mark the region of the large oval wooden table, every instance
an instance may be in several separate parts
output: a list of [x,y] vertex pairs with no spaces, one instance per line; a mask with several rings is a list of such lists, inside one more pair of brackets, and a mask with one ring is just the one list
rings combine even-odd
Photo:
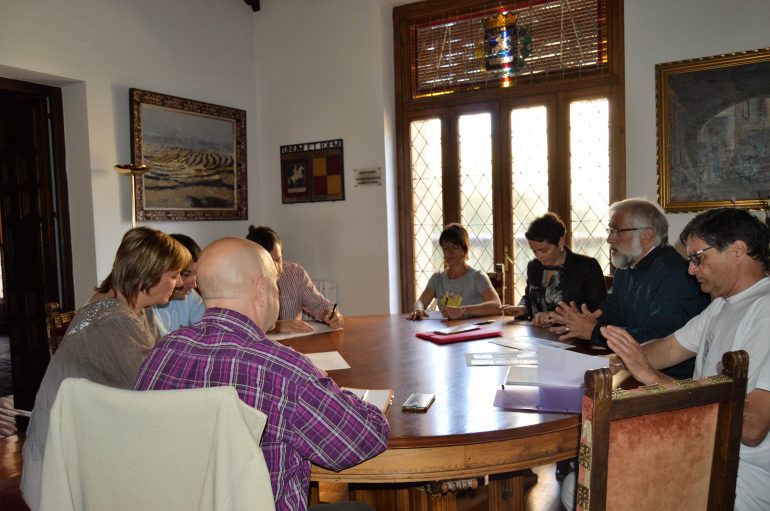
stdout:
[[[385,485],[351,492],[356,500],[367,501],[378,509],[455,509],[453,494],[436,497],[414,490],[415,483],[485,477],[489,475],[489,510],[523,509],[523,479],[516,471],[575,457],[578,447],[580,421],[577,415],[509,411],[493,406],[496,391],[500,389],[507,368],[498,366],[466,366],[465,354],[509,350],[486,339],[441,345],[417,338],[414,334],[463,322],[448,323],[433,319],[411,322],[402,315],[346,317],[344,330],[282,341],[303,353],[338,351],[352,368],[330,371],[329,375],[339,386],[394,390],[393,402],[386,414],[390,424],[391,432],[387,450],[374,458],[338,473],[313,466],[311,480]],[[555,339],[547,330],[531,327],[527,321],[507,325],[509,318],[497,317],[490,327],[503,329],[506,336],[527,336]],[[402,413],[401,405],[412,392],[435,393],[435,401],[426,413]]]

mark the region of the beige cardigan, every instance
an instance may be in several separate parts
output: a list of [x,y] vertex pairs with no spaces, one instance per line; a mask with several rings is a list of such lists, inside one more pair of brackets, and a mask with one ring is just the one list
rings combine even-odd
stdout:
[[266,421],[264,414],[244,404],[232,387],[137,392],[104,386],[84,379],[67,378],[62,384],[52,409],[43,465],[41,510],[191,510],[275,510],[269,475],[259,443]]

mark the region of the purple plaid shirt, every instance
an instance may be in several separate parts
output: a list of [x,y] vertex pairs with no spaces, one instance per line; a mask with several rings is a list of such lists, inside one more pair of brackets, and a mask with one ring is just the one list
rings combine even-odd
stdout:
[[307,357],[266,337],[256,324],[241,314],[228,309],[210,308],[199,322],[175,331],[161,339],[148,355],[140,369],[135,388],[140,391],[234,385],[242,401],[267,414],[267,423],[262,440],[262,447],[270,474],[277,510],[306,510],[311,462],[332,470],[339,470],[352,466],[378,454],[386,448],[389,429],[386,419],[376,406],[363,402],[347,391],[343,391],[311,363]]

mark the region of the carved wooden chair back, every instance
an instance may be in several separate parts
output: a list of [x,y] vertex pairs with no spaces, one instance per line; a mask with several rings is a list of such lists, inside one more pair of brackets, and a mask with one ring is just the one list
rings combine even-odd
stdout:
[[51,356],[55,353],[61,341],[64,336],[69,325],[76,313],[76,311],[61,312],[59,302],[48,302],[45,307],[47,338]]
[[717,510],[732,509],[734,503],[744,404],[747,380],[748,354],[744,351],[726,352],[723,357],[724,374],[697,380],[681,380],[671,384],[647,386],[632,390],[612,389],[612,374],[605,368],[586,372],[576,500],[578,510],[632,509],[681,510],[700,509]]

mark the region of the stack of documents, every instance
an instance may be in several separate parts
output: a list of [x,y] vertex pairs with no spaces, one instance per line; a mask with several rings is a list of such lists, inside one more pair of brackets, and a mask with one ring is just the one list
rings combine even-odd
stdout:
[[584,375],[587,370],[609,367],[609,358],[599,357],[577,353],[567,350],[542,346],[537,349],[537,366],[514,365],[509,368],[505,381],[501,389],[496,393],[495,406],[507,409],[563,413],[580,413],[582,403]]

